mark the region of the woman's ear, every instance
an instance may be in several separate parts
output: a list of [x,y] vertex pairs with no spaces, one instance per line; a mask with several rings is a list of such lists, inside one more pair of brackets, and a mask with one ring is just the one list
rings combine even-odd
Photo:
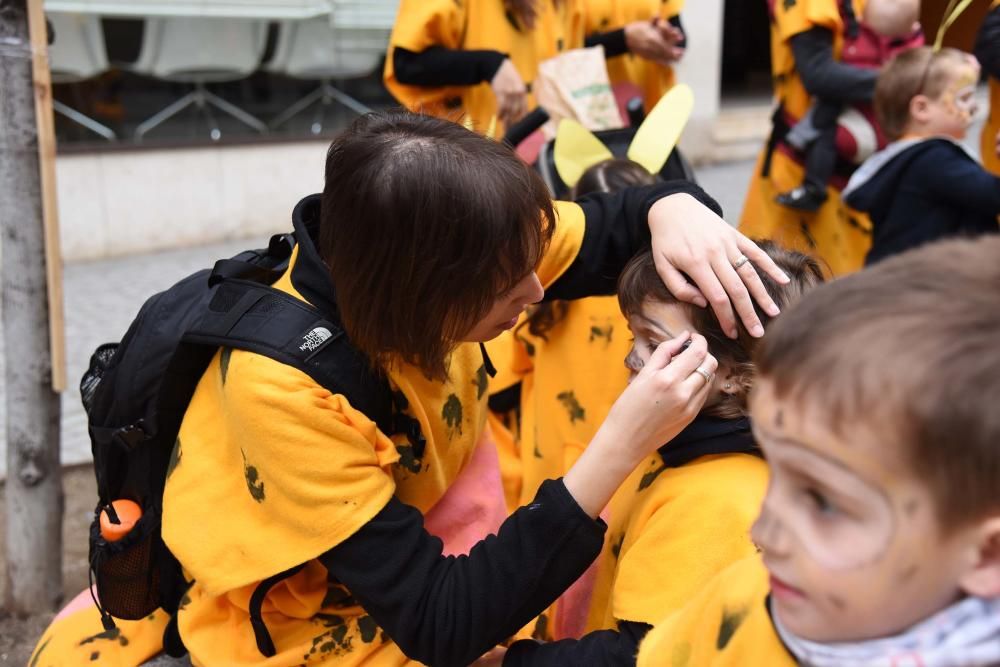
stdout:
[[978,597],[989,598],[1000,597],[1000,515],[988,519],[982,523],[976,531],[976,541],[972,546],[974,550],[971,566],[960,578],[959,585],[967,594]]

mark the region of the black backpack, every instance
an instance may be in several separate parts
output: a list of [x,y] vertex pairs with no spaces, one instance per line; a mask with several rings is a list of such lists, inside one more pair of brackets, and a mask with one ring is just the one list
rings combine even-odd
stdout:
[[[270,286],[287,268],[296,237],[288,234],[273,237],[267,250],[246,251],[229,260],[219,260],[213,269],[199,271],[146,301],[120,343],[104,344],[95,351],[81,382],[81,394],[87,414],[99,499],[90,533],[90,575],[105,630],[114,628],[113,618],[140,620],[160,607],[173,617],[164,635],[165,652],[177,657],[186,653],[176,628],[176,612],[189,583],[161,537],[162,495],[182,418],[197,384],[219,347],[251,351],[300,369],[330,391],[346,395],[353,406],[374,420],[384,434],[405,432],[418,450],[423,443],[416,420],[403,415],[385,379],[374,371],[366,358],[350,343],[336,318]],[[116,499],[132,499],[142,508],[142,517],[122,539],[110,542],[101,536],[99,521],[103,511],[114,524],[120,522],[111,504]],[[251,619],[261,653],[274,656],[274,647],[260,614],[260,606],[270,587],[300,569],[302,565],[261,582],[251,599]]]

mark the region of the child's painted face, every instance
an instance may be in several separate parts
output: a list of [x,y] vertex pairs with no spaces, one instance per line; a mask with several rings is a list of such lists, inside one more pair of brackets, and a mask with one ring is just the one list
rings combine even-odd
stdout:
[[960,597],[959,580],[969,563],[970,528],[942,534],[929,488],[911,472],[900,444],[875,436],[875,428],[866,431],[861,425],[845,425],[840,435],[826,427],[822,409],[804,409],[808,404],[791,397],[775,398],[770,380],[760,379],[751,400],[755,437],[767,459],[771,476],[768,491],[752,534],[771,576],[772,609],[791,632],[805,639],[822,642],[854,641],[893,635],[944,608]]
[[[646,300],[640,312],[629,317],[627,321],[633,336],[633,346],[624,361],[625,366],[631,371],[629,381],[640,371],[659,344],[677,336],[684,332],[699,333],[695,328],[686,307],[676,303],[665,303]],[[725,375],[725,369],[720,367],[713,379],[713,386],[705,403],[706,407],[716,402],[720,396],[720,387]]]
[[968,63],[955,67],[951,80],[938,99],[929,101],[929,110],[931,114],[929,130],[936,134],[943,135],[962,140],[973,121],[978,109],[975,97],[975,92],[980,70],[977,62],[972,58]]

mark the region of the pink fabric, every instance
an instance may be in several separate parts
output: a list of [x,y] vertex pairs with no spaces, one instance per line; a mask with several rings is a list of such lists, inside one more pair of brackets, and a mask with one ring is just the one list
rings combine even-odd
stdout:
[[490,534],[495,534],[507,516],[498,456],[491,429],[488,424],[479,439],[471,459],[445,494],[425,516],[425,526],[427,531],[443,540],[445,555],[467,554],[475,544]]
[[53,620],[53,622],[76,613],[84,609],[95,606],[90,589],[86,589],[75,597],[62,609],[58,613]]
[[[553,629],[553,640],[577,639],[583,636],[587,623],[593,591],[596,581],[600,559],[596,559],[588,568],[557,601],[556,623]],[[609,519],[609,513],[607,508],[601,512],[601,518],[607,523]]]
[[516,154],[526,163],[534,166],[542,147],[546,142],[545,136],[541,130],[537,130],[530,135],[523,141],[515,147]]

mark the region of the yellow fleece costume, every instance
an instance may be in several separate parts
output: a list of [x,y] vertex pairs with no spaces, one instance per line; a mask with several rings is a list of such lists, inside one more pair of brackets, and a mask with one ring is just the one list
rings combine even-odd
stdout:
[[[526,319],[514,330],[486,344],[488,351],[498,370],[498,376],[491,381],[490,392],[495,393],[511,385],[504,377],[520,379],[521,393],[518,414],[490,415],[504,423],[496,437],[507,503],[510,510],[531,501],[543,481],[563,476],[581,454],[605,418],[611,406],[627,385],[628,372],[623,363],[631,344],[627,324],[618,307],[617,297],[607,296],[563,302],[565,309],[557,323],[542,336],[531,334]],[[570,593],[517,636],[551,640],[577,634],[581,631],[586,600],[579,600]],[[589,588],[570,589],[588,595]],[[560,614],[560,609],[567,610],[568,604],[574,611]]]
[[[401,0],[385,63],[384,83],[395,98],[410,110],[453,119],[469,118],[477,131],[487,132],[497,115],[496,99],[489,83],[484,82],[474,86],[426,87],[401,84],[395,77],[392,49],[399,47],[418,53],[435,46],[456,50],[493,50],[507,54],[530,90],[540,63],[566,50],[583,47],[584,38],[584,0],[542,0],[537,3],[538,15],[531,31],[517,24],[516,19],[509,17],[501,0]],[[528,110],[536,105],[533,95],[528,95]],[[498,122],[497,135],[502,135],[504,128]]]
[[586,630],[616,629],[619,621],[639,622],[654,625],[668,613],[685,606],[710,579],[735,562],[756,552],[748,534],[767,489],[767,465],[762,459],[750,454],[736,453],[704,456],[681,466],[666,468],[660,453],[653,453],[622,485],[612,500],[608,536],[599,563],[599,570]]
[[[783,146],[776,147],[771,155],[769,176],[761,175],[769,151],[766,145],[758,160],[743,208],[739,230],[752,238],[770,238],[784,246],[814,255],[826,261],[835,276],[860,269],[871,242],[871,223],[867,216],[848,207],[842,202],[839,189],[831,185],[827,188],[828,199],[816,213],[809,213],[785,207],[774,201],[776,195],[791,190],[802,182],[805,170],[797,158],[791,157]],[[816,27],[826,28],[832,32],[834,57],[839,58],[844,39],[844,23],[839,10],[839,0],[798,0],[791,2],[776,0],[773,4],[773,18],[771,28],[772,73],[775,97],[793,124],[804,116],[810,105],[811,99],[796,70],[790,42],[792,37]],[[856,16],[862,16],[864,0],[853,0]]]
[[[427,445],[419,461],[402,437],[387,438],[370,419],[353,408],[343,395],[333,395],[299,370],[253,353],[223,350],[217,353],[199,383],[184,418],[170,467],[164,499],[163,537],[194,583],[177,612],[180,633],[195,665],[413,665],[340,584],[328,582],[326,568],[314,559],[348,538],[381,510],[392,494],[426,514],[446,493],[471,457],[481,437],[491,437],[485,425],[487,377],[478,344],[460,344],[451,356],[449,381],[428,380],[418,368],[402,364],[389,371],[390,384],[406,396],[408,414],[418,420]],[[40,640],[31,664],[38,667],[85,664],[96,651],[101,664],[138,665],[160,651],[165,614],[158,610],[150,620],[119,624],[121,629],[105,633],[93,607],[54,622]],[[571,264],[583,241],[583,211],[573,204],[559,203],[559,225],[537,272],[544,285],[552,282]],[[263,616],[278,653],[268,660],[258,650],[248,611],[249,598],[260,581],[304,562],[307,567],[273,587],[263,603]],[[289,271],[275,286],[302,299],[292,284]]]
[[[997,154],[997,138],[1000,131],[1000,79],[989,77],[990,102],[989,115],[981,135],[981,150],[982,162],[987,169],[1000,177],[1000,158]],[[1000,6],[1000,0],[995,0],[990,11],[996,11]]]
[[[634,21],[650,21],[654,16],[666,21],[678,15],[683,8],[685,0],[587,0],[587,34],[617,30]],[[642,90],[646,111],[650,111],[655,103],[676,83],[673,67],[651,62],[629,53],[607,60],[607,67],[611,85],[623,82],[632,82]]]
[[709,583],[681,610],[666,617],[652,629],[641,644],[637,667],[746,667],[751,664],[772,667],[795,667],[797,663],[783,646],[774,628],[765,604],[769,593],[768,574],[759,558],[754,556],[732,565]]

